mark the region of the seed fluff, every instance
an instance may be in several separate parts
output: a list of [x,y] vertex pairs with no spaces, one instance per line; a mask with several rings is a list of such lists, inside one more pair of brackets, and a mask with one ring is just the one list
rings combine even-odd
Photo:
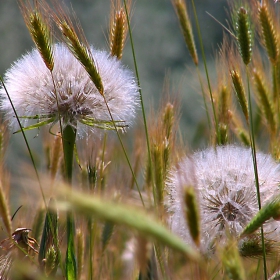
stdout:
[[[37,49],[35,49],[26,54],[12,65],[10,69],[6,72],[4,79],[5,85],[18,115],[25,126],[30,119],[35,119],[40,123],[57,123],[60,115],[63,128],[70,125],[76,129],[80,137],[96,128],[109,129],[113,129],[114,127],[107,108],[103,98],[100,94],[84,68],[79,62],[70,52],[64,44],[59,43],[54,45],[54,67],[52,73],[47,68]],[[139,103],[138,92],[138,87],[132,72],[122,65],[120,61],[106,52],[97,50],[91,47],[91,51],[96,64],[104,86],[104,94],[116,125],[119,128],[124,129],[131,124],[135,116],[135,112]],[[7,120],[13,128],[18,127],[15,116],[5,90],[3,87],[0,91],[1,101],[1,108],[4,113]]]
[[[184,208],[182,198],[183,189],[187,186],[193,186],[197,189],[200,207],[201,225],[201,250],[206,253],[212,251],[216,244],[225,242],[228,233],[237,238],[243,229],[251,219],[258,211],[258,206],[255,183],[253,164],[250,149],[231,145],[214,148],[210,148],[196,153],[183,159],[179,164],[178,169],[172,172],[167,188],[169,195],[168,207],[171,214],[171,220],[170,224],[173,231],[179,235],[189,244],[193,244],[189,232],[183,210]],[[271,156],[259,152],[257,155],[258,173],[260,185],[260,193],[262,205],[264,205],[279,193],[280,173],[280,166],[273,160]],[[264,226],[265,238],[268,240],[279,241],[279,222],[271,219]],[[239,242],[239,246],[243,246],[244,240]]]

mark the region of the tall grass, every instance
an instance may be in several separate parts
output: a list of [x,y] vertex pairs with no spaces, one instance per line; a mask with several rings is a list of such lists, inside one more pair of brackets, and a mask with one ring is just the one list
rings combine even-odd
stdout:
[[[115,105],[111,77],[102,76],[104,58],[98,61],[98,54],[93,51],[76,17],[63,6],[56,3],[52,8],[45,0],[32,2],[21,0],[20,7],[27,27],[46,69],[50,84],[37,73],[33,73],[45,87],[54,90],[32,105],[54,99],[55,108],[43,114],[32,115],[11,97],[19,81],[8,78],[14,67],[1,80],[1,107],[4,115],[0,127],[0,216],[6,236],[0,243],[0,279],[279,279],[280,230],[280,198],[279,93],[279,19],[273,1],[254,2],[245,0],[231,6],[225,38],[217,53],[217,80],[211,80],[204,50],[203,37],[195,1],[171,0],[178,19],[178,25],[197,71],[201,95],[206,111],[205,122],[209,125],[200,133],[205,138],[210,149],[193,154],[186,149],[187,143],[183,143],[179,126],[180,108],[177,97],[171,92],[160,101],[161,105],[157,111],[146,112],[138,63],[137,49],[141,47],[134,44],[131,24],[133,1],[112,1],[112,11],[104,11],[104,16],[110,15],[107,60],[120,65],[124,50],[133,56],[136,78],[121,81],[127,88],[138,91],[135,99],[115,90],[120,96],[134,102],[125,114],[117,111],[128,103],[125,99]],[[36,204],[30,196],[23,203],[28,212],[17,227],[10,212],[13,206],[9,199],[10,173],[5,164],[9,133],[8,126],[14,132],[15,122],[23,136],[33,167],[24,164],[22,178],[15,178],[36,197]],[[75,79],[76,84],[68,83],[66,92],[61,92],[61,85],[66,81],[56,78],[56,52],[59,48],[55,41],[61,42],[63,49],[82,69]],[[33,148],[27,140],[25,131],[37,128],[44,137],[42,142],[45,152],[38,160],[34,158]],[[214,161],[227,156],[226,149],[238,151],[239,165],[229,161],[227,166],[219,166],[217,162],[208,162],[207,156],[212,153]],[[67,101],[75,95],[73,104],[85,104],[95,89],[96,94],[94,106],[72,108]],[[192,24],[188,14],[193,11],[198,38],[194,36]],[[209,183],[206,173],[212,170],[213,175],[223,173]],[[135,122],[130,121],[137,105],[141,110]],[[254,188],[240,188],[246,181],[253,182]],[[81,87],[80,83],[83,70],[88,82]],[[199,41],[202,59],[196,51],[195,40]],[[232,226],[241,214],[240,229]],[[247,163],[247,147],[251,148],[251,161]],[[93,112],[100,108],[104,110],[96,118]],[[128,38],[132,49],[124,49]],[[120,67],[120,76],[128,70],[124,67]],[[243,161],[253,168],[249,172]],[[132,132],[129,127],[133,125],[137,127]],[[199,66],[202,62],[204,67],[204,73]],[[209,224],[207,228],[203,223],[206,219]],[[30,88],[26,95],[33,94]]]

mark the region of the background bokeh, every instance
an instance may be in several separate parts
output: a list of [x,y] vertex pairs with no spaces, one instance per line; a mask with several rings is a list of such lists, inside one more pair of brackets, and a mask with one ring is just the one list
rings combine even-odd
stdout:
[[[134,0],[131,25],[133,33],[133,37],[138,65],[142,91],[146,109],[157,108],[165,92],[169,92],[170,95],[179,99],[181,106],[181,129],[183,137],[189,145],[195,148],[206,144],[195,137],[197,127],[201,124],[206,122],[206,116],[204,112],[202,98],[200,93],[197,75],[182,37],[177,19],[170,0]],[[1,5],[0,14],[0,72],[2,76],[13,62],[26,52],[32,49],[34,45],[26,28],[18,6],[18,0],[0,0]],[[108,49],[107,41],[110,11],[110,0],[66,0],[65,3],[74,10],[83,28],[88,41],[97,48]],[[196,3],[210,74],[215,75],[214,57],[218,44],[222,42],[223,28],[205,12],[210,13],[218,20],[225,24],[227,1],[223,0],[210,1],[202,0],[195,0]],[[23,155],[20,151],[20,145],[24,146],[21,135],[11,137],[10,151],[13,155],[15,151]],[[134,69],[131,50],[129,40],[127,40],[123,61],[129,68]],[[199,55],[200,51],[194,26],[195,38]],[[38,141],[31,140],[32,147],[36,147]],[[191,4],[189,0],[189,15],[192,17]],[[201,55],[200,57],[200,67],[202,67]]]

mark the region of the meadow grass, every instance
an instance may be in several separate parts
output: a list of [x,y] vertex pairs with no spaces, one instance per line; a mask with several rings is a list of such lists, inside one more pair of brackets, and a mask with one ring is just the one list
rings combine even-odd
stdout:
[[[89,43],[73,11],[69,12],[64,5],[54,2],[50,5],[44,0],[34,2],[21,0],[20,7],[26,24],[36,48],[15,63],[1,79],[1,109],[4,116],[0,126],[0,207],[1,225],[7,236],[0,242],[0,279],[279,279],[280,269],[279,257],[280,249],[280,164],[279,128],[280,114],[279,102],[280,80],[279,41],[280,28],[276,2],[266,0],[260,2],[247,0],[230,3],[229,17],[222,45],[217,48],[217,80],[210,79],[195,1],[171,0],[182,34],[196,70],[200,86],[198,97],[204,101],[206,126],[199,134],[206,138],[207,149],[192,154],[188,143],[184,143],[179,124],[180,108],[178,98],[170,92],[159,101],[161,105],[157,111],[146,112],[137,63],[139,59],[130,23],[134,1],[112,0],[108,37],[108,52],[94,50]],[[22,134],[33,166],[22,166],[24,176],[16,179],[31,192],[23,200],[26,215],[17,226],[11,213],[10,173],[5,164],[5,155],[9,137],[15,133]],[[39,129],[44,155],[37,160],[26,136],[26,130]],[[125,44],[129,38],[134,61],[135,75],[121,63]],[[194,13],[195,34],[188,13]],[[195,41],[199,41],[200,59]],[[129,129],[132,125],[136,127],[132,133]]]

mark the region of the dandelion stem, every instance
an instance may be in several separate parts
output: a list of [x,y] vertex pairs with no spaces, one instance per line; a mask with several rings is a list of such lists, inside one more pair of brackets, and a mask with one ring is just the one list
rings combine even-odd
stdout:
[[67,125],[63,130],[62,132],[63,142],[64,157],[65,165],[65,178],[69,184],[70,182],[71,184],[72,176],[74,148],[75,141],[76,135],[76,129],[69,125]]
[[[73,214],[70,210],[67,213],[67,241],[66,264],[66,280],[72,280],[77,279],[75,251],[74,243],[75,227]],[[62,132],[62,138],[64,155],[65,171],[65,178],[68,183],[71,184],[72,179],[73,161],[74,149],[76,134],[76,129],[69,125],[67,125]]]

